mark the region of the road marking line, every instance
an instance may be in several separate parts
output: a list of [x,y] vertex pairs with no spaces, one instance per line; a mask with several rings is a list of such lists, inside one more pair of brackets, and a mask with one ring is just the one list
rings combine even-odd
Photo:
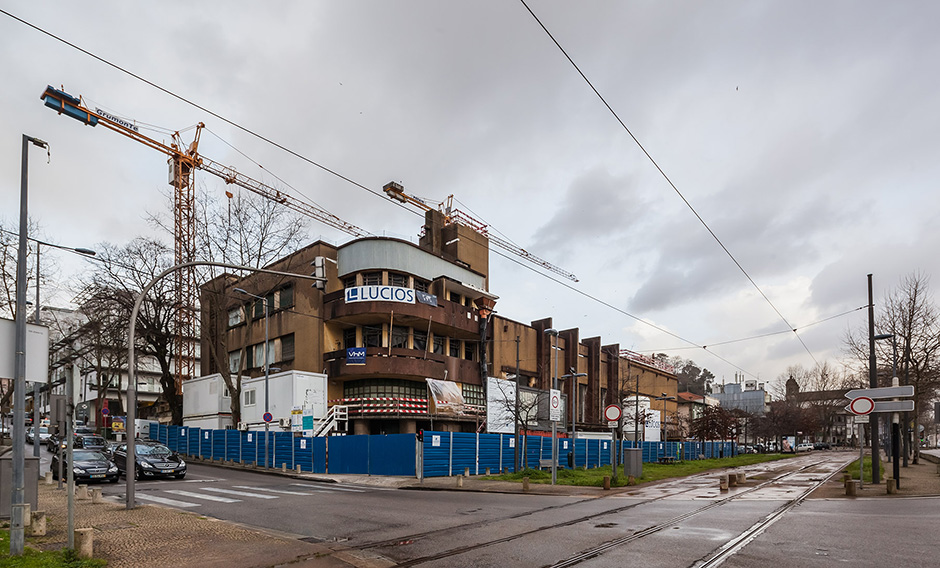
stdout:
[[138,493],[136,499],[158,503],[174,507],[182,507],[186,508],[191,507],[197,507],[201,504],[180,501],[171,499],[152,496]]
[[227,498],[211,495],[206,495],[199,493],[181,490],[164,490],[168,493],[199,499],[205,499],[207,500],[225,503],[235,503],[240,502],[240,500]]
[[227,489],[211,487],[202,488],[203,491],[209,491],[219,493],[230,494],[234,495],[252,497],[264,499],[276,499],[280,497],[273,495],[267,495],[242,491],[238,491]]
[[307,484],[297,483],[290,484],[294,486],[306,487],[306,488],[324,491],[336,491],[359,492],[364,492],[369,489],[362,489],[341,487],[325,486],[316,486]]
[[271,489],[253,486],[232,486],[240,489],[247,489],[259,491],[263,491],[273,493],[289,495],[294,495],[307,496],[314,495],[315,493]]

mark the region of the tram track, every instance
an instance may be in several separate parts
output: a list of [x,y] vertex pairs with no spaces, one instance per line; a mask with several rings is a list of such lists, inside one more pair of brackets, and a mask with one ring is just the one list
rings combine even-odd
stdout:
[[[739,499],[824,463],[831,463],[823,459],[780,474],[747,489],[739,490],[733,494],[672,518],[668,520],[585,550],[571,557],[549,566],[556,568],[575,565],[603,554],[608,551],[657,533],[678,523]],[[599,518],[618,514],[638,507],[698,490],[700,485],[635,502],[625,506],[607,510],[556,523],[552,523],[486,541],[455,547],[432,554],[398,562],[395,566],[401,568],[419,565],[453,557],[556,529],[562,529]],[[360,549],[382,549],[412,544],[419,540],[444,536],[500,521],[521,518],[577,505],[588,500],[580,500],[575,502],[540,509],[502,518],[475,522],[357,546]],[[725,545],[715,553],[702,561],[695,567],[712,568],[720,563],[719,556],[728,557],[744,546],[789,509],[796,506],[814,490],[833,476],[834,472],[817,482],[747,531],[752,537],[740,536]],[[703,477],[715,477],[715,471],[699,474]]]

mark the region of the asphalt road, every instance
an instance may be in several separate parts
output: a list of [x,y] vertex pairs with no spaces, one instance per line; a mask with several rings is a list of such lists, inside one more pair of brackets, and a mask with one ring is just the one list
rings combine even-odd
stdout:
[[[774,566],[933,566],[933,545],[940,537],[940,499],[799,499],[853,458],[854,453],[816,452],[792,459],[746,468],[749,483],[730,492],[719,492],[715,473],[639,488],[628,493],[564,496],[399,490],[362,485],[319,483],[242,470],[190,463],[186,480],[141,480],[137,485],[138,501],[174,507],[307,540],[361,549],[388,559],[391,566],[581,566],[706,567],[722,564],[729,567]],[[117,484],[101,484],[105,495],[122,500],[126,489],[123,479]]]

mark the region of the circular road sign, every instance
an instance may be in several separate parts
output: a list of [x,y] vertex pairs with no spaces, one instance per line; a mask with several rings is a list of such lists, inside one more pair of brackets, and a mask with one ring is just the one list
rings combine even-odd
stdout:
[[874,409],[874,400],[868,397],[862,396],[863,397],[858,397],[852,400],[849,406],[849,411],[856,415],[869,415]]
[[273,416],[270,412],[266,412],[263,414],[263,418],[264,422],[270,422],[273,420]]
[[621,416],[621,410],[619,406],[614,404],[612,404],[605,407],[605,417],[608,421],[615,422],[619,420]]
[[109,409],[106,407],[101,409],[101,413],[103,416],[107,416],[109,413]]
[[552,408],[555,409],[559,408],[560,403],[560,399],[558,395],[553,395],[552,394],[550,403]]

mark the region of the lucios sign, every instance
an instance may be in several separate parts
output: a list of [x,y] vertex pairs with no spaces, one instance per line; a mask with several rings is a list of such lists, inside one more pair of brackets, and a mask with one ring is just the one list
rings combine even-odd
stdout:
[[366,301],[388,301],[415,304],[415,291],[409,288],[390,286],[359,286],[345,289],[345,302],[350,303]]

